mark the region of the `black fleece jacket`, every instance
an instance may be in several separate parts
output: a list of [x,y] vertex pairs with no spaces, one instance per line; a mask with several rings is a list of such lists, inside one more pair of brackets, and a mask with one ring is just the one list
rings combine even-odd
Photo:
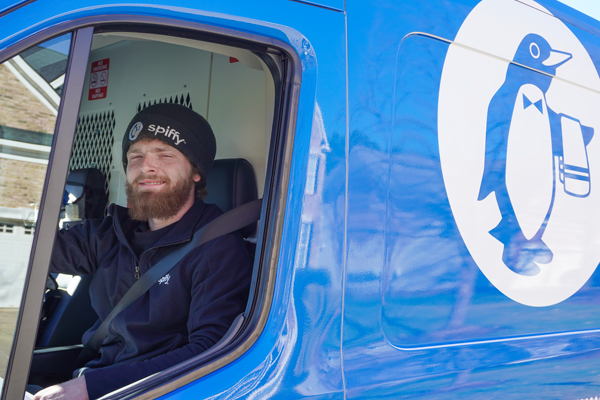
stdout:
[[[234,233],[210,241],[189,253],[166,275],[148,291],[113,319],[98,358],[85,365],[91,368],[85,375],[89,398],[93,399],[198,355],[212,346],[223,336],[237,315],[244,311],[248,297],[251,275],[251,262],[241,235]],[[189,241],[194,233],[223,212],[217,207],[197,201],[174,227],[138,258],[129,243],[133,230],[140,224],[128,218],[127,209],[113,204],[109,209],[109,216],[101,220],[89,220],[66,231],[60,230],[55,243],[50,271],[74,274],[94,274],[90,289],[92,305],[99,317],[97,323],[84,334],[83,343],[89,341],[101,322],[135,282],[135,266],[143,274],[170,251],[174,245]]]

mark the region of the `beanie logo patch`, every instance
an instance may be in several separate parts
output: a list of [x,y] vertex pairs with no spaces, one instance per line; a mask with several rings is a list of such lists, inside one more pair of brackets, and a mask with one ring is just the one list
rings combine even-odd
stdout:
[[173,140],[174,144],[178,146],[181,143],[187,144],[186,143],[185,139],[180,139],[180,134],[177,130],[171,129],[169,125],[165,128],[159,125],[152,124],[148,126],[148,132],[154,132],[155,136],[159,134],[164,134],[164,136]]
[[128,137],[130,141],[135,141],[142,130],[144,126],[143,126],[142,122],[136,122],[138,123],[134,124],[132,128],[130,129]]

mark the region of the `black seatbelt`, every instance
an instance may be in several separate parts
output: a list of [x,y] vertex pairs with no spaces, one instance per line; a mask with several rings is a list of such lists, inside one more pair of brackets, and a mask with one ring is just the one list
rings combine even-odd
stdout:
[[229,211],[216,218],[195,233],[189,242],[173,250],[141,276],[125,294],[104,320],[84,347],[75,363],[75,369],[80,368],[96,357],[108,333],[108,327],[112,319],[146,292],[161,278],[167,273],[187,254],[195,248],[213,239],[238,230],[259,220],[262,203],[262,199],[258,199],[251,202],[244,204]]

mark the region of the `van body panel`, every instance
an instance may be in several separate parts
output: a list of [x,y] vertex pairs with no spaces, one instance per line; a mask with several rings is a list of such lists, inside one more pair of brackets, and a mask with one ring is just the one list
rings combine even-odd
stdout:
[[[287,111],[295,121],[291,146],[288,187],[270,189],[285,194],[281,236],[273,263],[275,281],[264,326],[243,354],[205,375],[160,397],[167,399],[212,398],[480,398],[588,398],[598,395],[598,360],[600,356],[600,322],[596,310],[600,278],[596,268],[600,260],[596,182],[600,172],[600,118],[600,23],[554,0],[342,1],[193,1],[189,0],[129,2],[36,0],[0,17],[0,52],[8,58],[19,44],[39,42],[82,26],[139,24],[209,32],[221,38],[260,38],[268,51],[279,52],[278,43],[287,44],[299,61],[297,80],[283,91],[299,90],[297,108]],[[207,53],[185,61],[202,63],[197,76],[209,81],[212,66],[237,62],[222,55],[213,58]],[[126,74],[110,76],[131,105],[146,93],[126,90]],[[157,58],[187,53],[149,44],[142,57],[147,63],[154,48]],[[123,47],[120,53],[107,48],[91,54],[90,63],[102,58],[126,58],[131,52]],[[198,109],[210,108],[205,96],[192,99]],[[156,398],[156,393],[143,389],[139,398]],[[197,92],[208,93],[211,87],[202,81]],[[168,87],[181,76],[160,83]],[[270,173],[263,163],[261,180]],[[213,104],[228,105],[226,97]],[[126,204],[123,195],[113,200]],[[19,3],[7,2],[4,10]],[[123,185],[115,179],[114,190]]]
[[[443,165],[451,157],[446,149],[460,136],[441,137],[446,132],[460,133],[444,124],[445,98],[469,104],[473,115],[482,110],[483,132],[491,98],[471,100],[472,93],[482,90],[471,71],[452,96],[443,92],[451,48],[471,46],[463,30],[470,15],[482,10],[485,2],[469,1],[441,5],[430,3],[426,15],[411,2],[349,3],[349,109],[354,111],[350,119],[348,209],[348,261],[346,278],[343,348],[347,398],[467,398],[480,395],[496,398],[584,398],[596,394],[587,383],[596,381],[592,358],[598,353],[598,321],[593,310],[597,293],[597,260],[582,275],[575,294],[547,306],[533,306],[511,299],[474,259],[478,244],[469,243],[460,232],[461,216],[455,213],[449,178],[457,179]],[[597,36],[591,33],[598,25],[557,2],[538,2],[538,10],[531,9],[536,3],[494,2],[499,7],[533,15],[543,25],[561,24],[588,52],[593,63],[588,63],[590,76],[597,73]],[[505,56],[492,47],[476,50],[484,65],[500,63],[500,75],[491,71],[481,79],[497,79],[495,93],[502,85],[519,42]],[[484,159],[461,142],[454,159],[473,159],[482,166],[474,180],[480,182]],[[479,214],[472,208],[471,218],[490,219],[490,229],[500,222],[500,212]],[[501,12],[490,16],[507,30],[520,28]],[[559,82],[546,92],[549,106],[560,109],[560,98],[552,98]],[[572,75],[565,84],[575,92],[584,76]],[[557,183],[554,207],[558,207],[564,192]],[[593,124],[593,116],[579,109],[581,119]],[[582,242],[577,251],[591,251]],[[581,19],[594,28],[583,30]],[[595,224],[589,224],[587,235],[593,234]],[[352,22],[352,15],[369,16]],[[574,355],[584,347],[586,355]]]

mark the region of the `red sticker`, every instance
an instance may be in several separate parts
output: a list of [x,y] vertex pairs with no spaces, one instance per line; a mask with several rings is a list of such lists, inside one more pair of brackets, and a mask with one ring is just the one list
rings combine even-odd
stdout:
[[110,58],[105,59],[96,61],[92,63],[89,84],[89,93],[88,100],[95,100],[102,99],[106,98],[107,94],[107,90],[109,69],[109,64]]

